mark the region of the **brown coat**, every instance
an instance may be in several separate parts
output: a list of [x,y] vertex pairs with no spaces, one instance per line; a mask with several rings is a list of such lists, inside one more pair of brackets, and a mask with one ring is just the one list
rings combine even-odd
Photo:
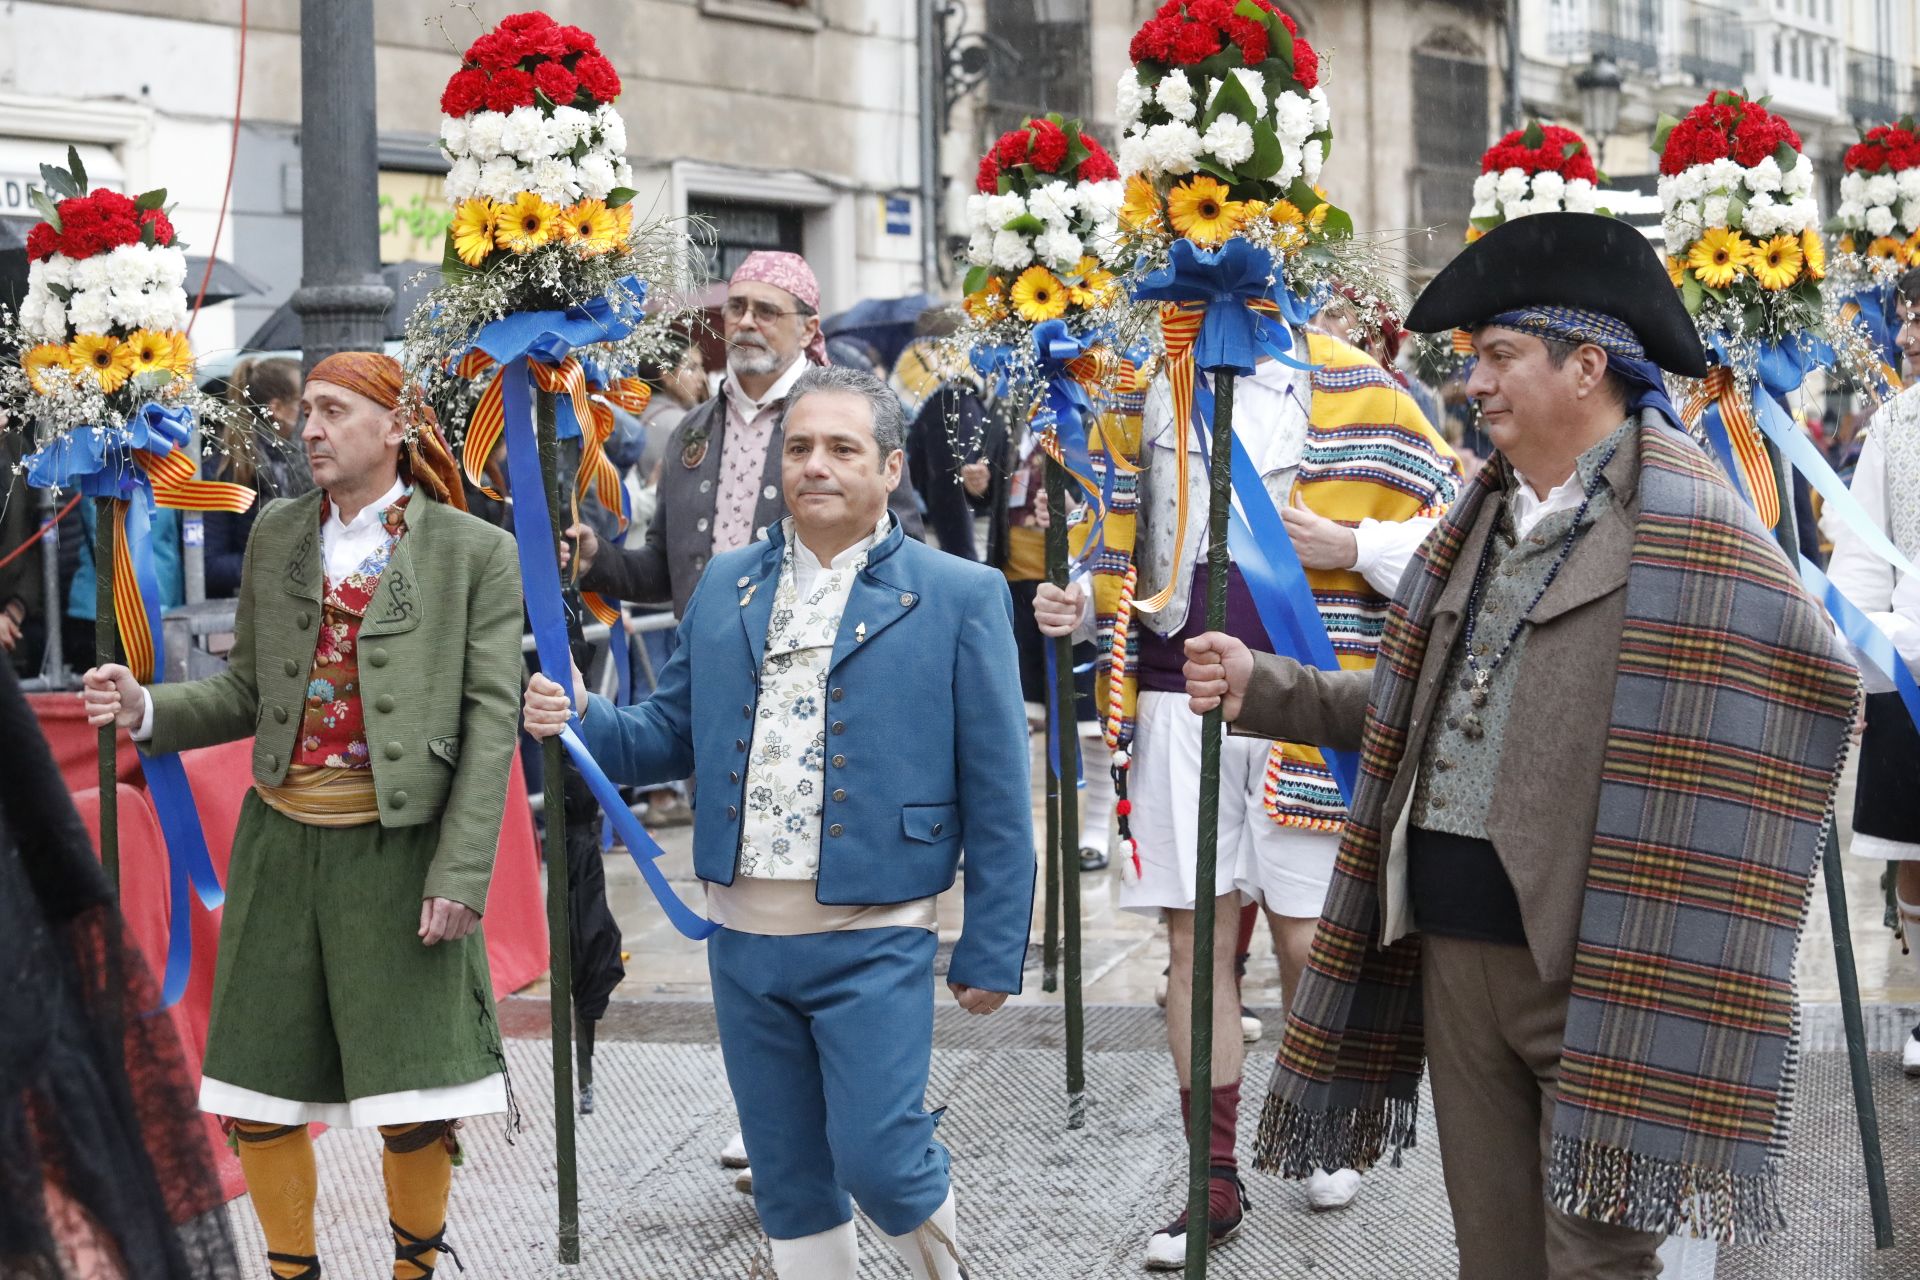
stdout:
[[[1616,496],[1578,541],[1558,577],[1529,615],[1532,628],[1518,655],[1519,668],[1486,830],[1515,889],[1533,956],[1544,982],[1570,978],[1599,798],[1601,768],[1611,716],[1637,502],[1638,438],[1631,433],[1604,473]],[[1410,800],[1429,724],[1437,709],[1450,655],[1461,631],[1474,570],[1501,505],[1486,501],[1436,607],[1408,733],[1409,747],[1383,809],[1382,824],[1392,824],[1386,868],[1379,884],[1383,945],[1417,929],[1406,900],[1406,826]],[[1259,654],[1233,732],[1358,751],[1369,708],[1371,673],[1315,671],[1282,657]]]

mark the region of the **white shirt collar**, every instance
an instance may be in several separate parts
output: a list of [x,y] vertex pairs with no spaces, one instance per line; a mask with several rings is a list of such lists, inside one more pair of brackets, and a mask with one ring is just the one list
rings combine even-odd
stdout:
[[[835,556],[830,565],[823,567],[830,571],[838,571],[851,565],[855,559],[869,551],[889,530],[890,512],[883,512],[874,532],[868,537],[853,544]],[[817,557],[796,534],[791,515],[783,518],[784,534],[793,550],[795,568],[808,576],[819,573],[823,568]]]
[[809,365],[803,351],[795,357],[762,397],[757,399],[749,395],[741,385],[730,363],[726,369],[725,382],[730,402],[736,405],[744,418],[752,418],[769,405],[785,397]]
[[397,478],[386,494],[361,509],[351,521],[341,521],[337,508],[329,498],[329,513],[325,531],[349,536],[362,532],[379,524],[383,518],[384,512],[406,493],[407,487],[403,479]]

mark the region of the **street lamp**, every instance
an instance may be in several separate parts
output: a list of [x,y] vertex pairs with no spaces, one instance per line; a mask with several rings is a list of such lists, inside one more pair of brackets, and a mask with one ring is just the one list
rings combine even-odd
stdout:
[[1581,101],[1582,117],[1597,151],[1617,127],[1621,111],[1624,79],[1618,67],[1607,54],[1596,52],[1590,63],[1573,78]]

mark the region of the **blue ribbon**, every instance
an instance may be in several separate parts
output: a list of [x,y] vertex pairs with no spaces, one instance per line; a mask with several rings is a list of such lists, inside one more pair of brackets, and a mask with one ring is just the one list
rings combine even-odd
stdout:
[[[478,332],[473,343],[503,365],[503,409],[508,473],[516,505],[516,542],[528,615],[543,673],[564,689],[571,689],[571,663],[557,557],[549,539],[551,520],[534,425],[529,359],[557,365],[574,346],[616,340],[632,330],[642,289],[629,277],[628,292],[637,296],[634,305],[625,311],[606,298],[563,312],[520,312],[491,323]],[[627,848],[658,904],[679,933],[696,942],[710,936],[718,927],[689,908],[673,890],[657,862],[663,852],[638,821],[579,736],[577,712],[561,735],[561,742]]]
[[[153,683],[164,682],[166,663],[160,589],[150,535],[153,494],[149,478],[130,456],[136,448],[161,457],[186,446],[194,424],[190,411],[148,402],[135,413],[125,428],[91,428],[63,433],[27,460],[28,481],[35,487],[77,489],[85,495],[126,500],[125,532],[133,572],[140,589],[154,653]],[[168,853],[170,902],[167,957],[162,981],[161,1008],[171,1007],[180,1001],[191,978],[193,951],[191,904],[195,895],[209,911],[223,905],[224,893],[208,849],[192,789],[177,753],[138,756]],[[96,591],[104,574],[100,556],[96,555]],[[109,528],[96,529],[96,541],[112,536]]]
[[1893,309],[1894,285],[1890,282],[1868,286],[1843,298],[1841,303],[1852,302],[1858,307],[1858,321],[1873,345],[1876,357],[1886,366],[1896,370],[1901,366],[1902,355],[1895,341],[1897,328],[1889,319]]
[[[1167,265],[1152,272],[1132,288],[1135,299],[1206,305],[1192,353],[1197,369],[1252,374],[1260,354],[1269,355],[1293,369],[1311,368],[1293,356],[1291,326],[1306,324],[1310,316],[1303,301],[1284,286],[1277,286],[1271,253],[1238,237],[1215,250],[1204,250],[1184,238],[1174,242]],[[1277,307],[1278,315],[1254,309],[1252,303],[1270,301]]]
[[1890,680],[1915,724],[1920,725],[1920,686],[1890,639],[1819,570],[1804,554],[1800,559],[1800,572],[1803,583],[1811,595],[1822,601],[1850,644]]
[[[1229,549],[1276,653],[1320,670],[1336,671],[1341,669],[1311,588],[1278,511],[1238,433],[1229,431],[1232,486],[1237,502],[1229,515]],[[1357,788],[1358,754],[1319,747],[1346,805],[1350,808]],[[1193,427],[1204,458],[1210,457],[1211,394],[1204,417],[1197,384]]]

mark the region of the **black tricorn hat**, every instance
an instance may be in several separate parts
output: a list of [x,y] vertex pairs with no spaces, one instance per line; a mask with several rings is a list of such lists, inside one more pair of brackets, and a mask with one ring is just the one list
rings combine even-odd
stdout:
[[1653,363],[1670,372],[1696,378],[1707,375],[1706,355],[1694,325],[1655,250],[1637,228],[1622,220],[1599,214],[1560,212],[1528,215],[1505,222],[1465,248],[1425,287],[1408,314],[1406,328],[1421,333],[1473,327],[1502,312],[1529,306],[1563,306],[1599,311],[1631,326]]

